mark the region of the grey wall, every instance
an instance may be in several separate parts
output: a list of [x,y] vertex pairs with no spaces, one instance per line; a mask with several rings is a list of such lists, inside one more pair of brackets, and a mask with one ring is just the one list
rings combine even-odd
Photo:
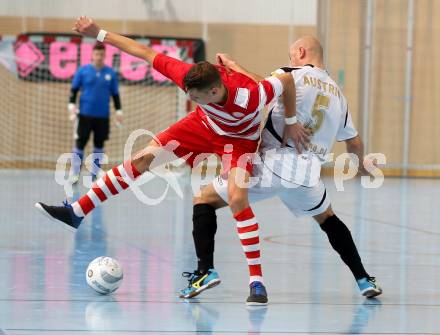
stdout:
[[0,0],[0,16],[73,17],[81,15],[87,15],[94,18],[137,20],[204,22],[210,23],[217,22],[298,25],[316,25],[317,0],[221,0],[101,0]]

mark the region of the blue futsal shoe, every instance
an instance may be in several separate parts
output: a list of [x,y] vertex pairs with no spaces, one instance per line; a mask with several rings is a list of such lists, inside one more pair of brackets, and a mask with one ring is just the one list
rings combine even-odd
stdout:
[[375,278],[376,277],[367,277],[357,280],[357,283],[362,295],[368,298],[372,298],[381,294],[382,294],[382,289],[378,284]]
[[188,272],[183,272],[181,276],[188,278],[188,287],[184,289],[180,290],[179,295],[180,298],[189,299],[194,297],[198,295],[205,290],[212,288],[218,285],[221,281],[218,274],[215,269],[210,269],[207,273],[203,274],[197,271],[192,273]]
[[41,213],[50,219],[58,223],[62,223],[63,228],[67,229],[70,231],[75,232],[81,223],[83,217],[77,217],[73,211],[72,206],[65,201],[62,206],[49,206],[43,203],[39,202],[36,203],[35,206]]
[[251,306],[266,306],[268,303],[267,293],[265,287],[262,283],[258,281],[254,281],[249,285],[250,287],[250,294],[248,298],[247,297],[246,305]]

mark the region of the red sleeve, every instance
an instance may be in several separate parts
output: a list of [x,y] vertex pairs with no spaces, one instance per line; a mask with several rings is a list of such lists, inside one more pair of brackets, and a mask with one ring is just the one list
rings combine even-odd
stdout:
[[259,109],[270,103],[275,99],[279,97],[283,92],[283,86],[281,82],[278,78],[274,77],[269,77],[259,82],[257,87],[254,91],[254,94],[258,95],[259,103]]
[[255,84],[255,86],[250,89],[249,103],[246,108],[248,111],[253,112],[257,110],[261,110],[263,107],[267,105],[274,99],[275,95],[274,89],[270,82],[264,80]]
[[259,83],[263,88],[262,93],[260,90],[260,94],[265,94],[265,105],[269,104],[274,98],[275,96],[275,90],[271,83],[269,81],[265,80],[261,81]]
[[163,54],[157,54],[153,62],[153,68],[171,80],[181,88],[184,89],[183,84],[183,80],[186,74],[193,65],[193,64],[186,63],[180,60],[167,56]]

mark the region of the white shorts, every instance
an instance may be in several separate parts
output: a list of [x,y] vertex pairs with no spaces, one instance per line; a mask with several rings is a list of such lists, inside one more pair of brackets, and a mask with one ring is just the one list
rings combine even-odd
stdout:
[[[252,203],[273,197],[278,196],[281,200],[295,216],[314,216],[322,213],[326,211],[330,205],[330,201],[323,182],[320,180],[316,186],[312,187],[305,187],[282,179],[267,168],[263,163],[259,165],[254,165],[253,177],[258,178],[258,182],[249,189],[249,201]],[[220,197],[226,202],[228,202],[228,182],[219,176],[212,181],[214,188]]]

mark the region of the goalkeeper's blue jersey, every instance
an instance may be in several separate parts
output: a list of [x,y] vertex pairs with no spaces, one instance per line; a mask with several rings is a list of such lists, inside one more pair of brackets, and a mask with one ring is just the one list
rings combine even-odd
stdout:
[[111,67],[105,66],[98,70],[92,64],[88,64],[79,68],[75,74],[72,83],[72,89],[77,89],[81,90],[79,109],[81,115],[104,118],[109,117],[109,105],[110,95],[118,95],[118,80],[116,72]]

